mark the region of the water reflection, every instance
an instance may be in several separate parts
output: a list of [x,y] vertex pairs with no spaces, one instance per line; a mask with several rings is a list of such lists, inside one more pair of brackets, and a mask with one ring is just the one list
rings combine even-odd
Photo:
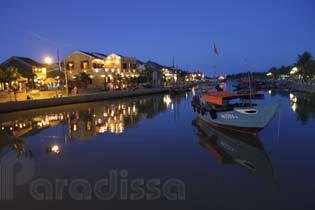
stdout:
[[274,93],[275,94],[280,94],[281,96],[288,97],[290,100],[290,106],[292,111],[296,113],[297,119],[297,121],[301,121],[303,125],[304,124],[307,124],[310,119],[315,119],[315,93],[295,92],[279,91]]
[[[163,95],[157,95],[152,97],[148,97],[126,100],[121,100],[113,102],[102,102],[68,106],[32,111],[22,112],[22,114],[2,114],[0,121],[0,139],[2,140],[0,146],[0,151],[7,146],[15,151],[19,151],[26,147],[26,142],[21,138],[32,136],[48,128],[61,125],[62,132],[58,131],[59,136],[47,136],[44,138],[54,139],[53,143],[46,146],[46,154],[58,154],[61,150],[60,144],[72,139],[83,140],[88,140],[92,137],[99,134],[108,133],[118,134],[123,133],[126,129],[134,127],[143,119],[148,118],[152,118],[158,113],[166,110],[171,100],[169,96],[166,96],[167,100],[163,99]],[[59,141],[59,145],[54,142]]]
[[224,165],[236,164],[240,166],[245,168],[248,172],[252,173],[259,177],[260,177],[275,186],[277,186],[273,169],[271,163],[267,154],[264,149],[258,136],[237,133],[214,128],[206,124],[198,118],[192,122],[198,129],[199,133],[198,138],[200,145],[207,150],[217,159]]
[[293,101],[291,101],[291,108],[296,112],[297,116],[297,120],[303,122],[301,123],[306,124],[309,120],[310,118],[315,119],[315,93],[311,94],[299,93],[295,93],[294,96],[295,97]]
[[32,158],[33,156],[32,151],[28,150],[27,149],[27,141],[20,137],[18,137],[7,135],[0,135],[0,154],[5,150],[14,151],[17,157],[21,157],[22,156]]

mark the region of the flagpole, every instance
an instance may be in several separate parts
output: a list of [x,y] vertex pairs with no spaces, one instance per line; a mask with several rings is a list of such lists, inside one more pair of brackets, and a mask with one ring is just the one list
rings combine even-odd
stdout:
[[[215,44],[215,42],[213,42],[214,57],[215,59],[217,57],[219,53],[218,54],[218,50]],[[216,77],[215,72],[216,74],[216,67],[218,66],[214,65],[214,70],[213,71],[215,79]]]

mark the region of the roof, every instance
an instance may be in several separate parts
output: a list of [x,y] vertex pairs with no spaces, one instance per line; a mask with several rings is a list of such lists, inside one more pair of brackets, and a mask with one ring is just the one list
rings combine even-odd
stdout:
[[164,66],[161,65],[153,61],[149,60],[145,65],[147,67],[154,69],[158,69],[159,70],[163,68]]
[[136,59],[136,61],[137,63],[142,65],[145,64],[143,61]]
[[32,73],[32,67],[44,67],[47,65],[38,62],[30,58],[25,57],[13,56],[11,57],[2,63],[2,65],[9,67],[14,67],[18,69],[19,73],[22,73],[23,76],[25,76],[31,73]]
[[100,58],[92,53],[80,50],[77,51],[87,55],[91,57],[98,58]]
[[13,56],[11,57],[2,63],[4,65],[6,65],[14,60],[18,62],[22,62],[27,65],[41,67],[43,67],[47,65],[38,62],[32,59],[27,57]]
[[219,105],[223,105],[223,101],[225,100],[229,100],[239,98],[243,99],[258,98],[263,96],[263,94],[256,93],[250,94],[236,94],[229,91],[223,91],[219,92],[209,92],[204,95],[205,101]]
[[91,53],[91,54],[99,58],[99,59],[103,59],[107,57],[108,56],[102,53],[94,52]]

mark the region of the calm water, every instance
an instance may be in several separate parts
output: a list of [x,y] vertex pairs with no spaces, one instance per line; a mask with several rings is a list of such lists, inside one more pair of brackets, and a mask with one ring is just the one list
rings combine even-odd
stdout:
[[[315,97],[304,94],[295,94],[290,97],[289,93],[273,93],[266,93],[266,101],[282,100],[281,110],[269,125],[255,137],[232,134],[201,125],[195,126],[196,113],[192,111],[190,104],[192,92],[174,97],[166,95],[158,95],[120,100],[82,104],[35,110],[0,115],[1,140],[0,145],[1,177],[1,199],[13,199],[13,201],[0,201],[1,206],[16,208],[31,205],[42,205],[51,209],[124,208],[146,207],[152,209],[314,209],[315,175],[315,144],[314,140],[315,128]],[[108,200],[101,201],[95,189],[101,179],[105,181],[99,190],[104,194],[110,191],[114,181],[117,185]],[[58,180],[64,180],[65,187],[58,191]],[[38,201],[34,199],[46,199],[51,201]],[[86,199],[89,201],[75,201],[75,199]],[[133,186],[138,181],[138,187]]]

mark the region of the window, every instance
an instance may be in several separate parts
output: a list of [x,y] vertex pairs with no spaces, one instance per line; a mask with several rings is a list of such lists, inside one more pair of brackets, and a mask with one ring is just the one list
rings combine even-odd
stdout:
[[74,62],[67,62],[66,67],[67,70],[73,70],[74,68]]
[[127,63],[123,63],[122,65],[123,69],[127,69]]
[[81,68],[82,70],[86,70],[89,69],[89,61],[85,60],[86,61],[81,61]]
[[97,63],[93,63],[93,67],[94,69],[97,68],[104,68],[104,64]]

